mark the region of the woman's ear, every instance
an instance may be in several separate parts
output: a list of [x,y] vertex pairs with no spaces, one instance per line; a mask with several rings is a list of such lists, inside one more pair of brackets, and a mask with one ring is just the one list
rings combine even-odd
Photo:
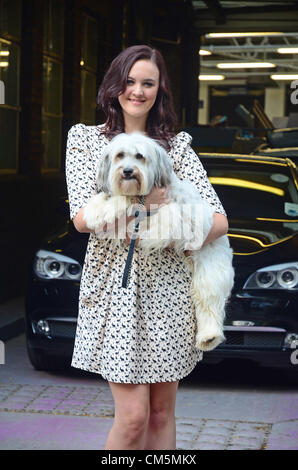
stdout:
[[109,192],[108,183],[108,179],[110,168],[110,158],[109,153],[105,152],[104,153],[99,163],[99,165],[96,180],[97,186],[99,191],[104,191],[102,192],[108,193]]

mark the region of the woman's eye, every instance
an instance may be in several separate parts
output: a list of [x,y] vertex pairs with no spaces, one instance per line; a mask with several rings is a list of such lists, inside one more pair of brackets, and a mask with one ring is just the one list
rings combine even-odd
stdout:
[[132,85],[134,83],[133,80],[129,79],[127,79],[127,85]]
[[148,87],[152,87],[154,85],[150,82],[147,82],[143,84]]

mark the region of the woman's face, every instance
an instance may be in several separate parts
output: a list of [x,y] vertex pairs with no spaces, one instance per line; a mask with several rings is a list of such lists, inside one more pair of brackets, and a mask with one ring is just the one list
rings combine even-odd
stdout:
[[133,65],[128,74],[126,90],[118,96],[119,102],[122,108],[124,119],[135,118],[143,118],[147,119],[150,110],[154,105],[157,95],[159,87],[159,69],[154,63],[149,60],[139,60]]

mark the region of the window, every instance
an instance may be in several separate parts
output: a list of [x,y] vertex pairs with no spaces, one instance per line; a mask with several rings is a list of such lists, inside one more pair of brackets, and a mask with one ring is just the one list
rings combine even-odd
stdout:
[[80,121],[88,125],[92,125],[95,124],[96,103],[96,84],[98,57],[98,24],[97,20],[85,14],[83,15],[83,34],[81,58],[81,116]]
[[13,173],[17,172],[18,166],[18,150],[19,128],[20,100],[19,86],[20,80],[20,48],[21,26],[21,12],[22,4],[21,0],[0,0],[0,73],[1,87],[4,92],[4,104],[0,104],[0,136],[1,148],[0,173]]
[[64,10],[63,3],[59,0],[46,0],[44,12],[44,29],[43,48],[44,52],[43,61],[43,97],[42,120],[42,140],[43,144],[42,167],[43,172],[59,171],[61,164],[61,137],[62,115],[62,97],[63,75],[63,53],[64,45],[63,41],[64,27]]

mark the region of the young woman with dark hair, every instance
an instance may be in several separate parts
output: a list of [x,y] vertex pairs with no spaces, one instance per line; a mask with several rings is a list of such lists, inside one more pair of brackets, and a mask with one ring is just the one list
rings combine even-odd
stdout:
[[[128,289],[120,287],[129,245],[124,241],[116,246],[108,239],[98,239],[95,233],[88,229],[83,218],[84,208],[89,199],[101,189],[96,187],[96,167],[106,146],[111,138],[120,133],[138,131],[158,140],[167,150],[178,178],[191,180],[199,189],[203,198],[216,207],[213,227],[204,243],[208,243],[227,232],[228,226],[225,212],[214,190],[198,157],[190,146],[191,138],[186,132],[175,133],[176,121],[168,77],[163,58],[157,50],[141,45],[128,48],[119,54],[113,61],[104,78],[98,93],[98,104],[106,114],[106,122],[98,126],[75,125],[70,129],[67,145],[66,172],[71,218],[78,231],[90,233],[81,281],[78,320],[72,366],[97,373],[109,382],[115,405],[115,418],[104,449],[176,449],[175,402],[179,380],[188,375],[202,358],[202,352],[195,349],[194,344],[196,323],[190,295],[191,277],[184,267],[182,258],[169,247],[159,255],[154,253],[147,258],[136,245]],[[155,188],[146,198],[145,206],[149,209],[151,204],[160,205],[168,203],[167,188]]]
[[[113,60],[104,78],[98,93],[98,97],[97,101],[98,105],[104,112],[107,118],[105,128],[103,132],[108,138],[113,137],[119,133],[124,132],[125,126],[124,118],[118,97],[125,93],[126,88],[129,88],[133,83],[129,77],[129,73],[133,65],[139,61],[146,61],[154,64],[159,76],[157,85],[157,96],[146,121],[145,126],[146,131],[149,136],[160,141],[164,145],[168,148],[168,140],[175,135],[177,123],[176,115],[173,108],[173,102],[168,75],[165,64],[160,52],[147,46],[133,46],[125,50]],[[144,89],[152,88],[152,83],[144,83]]]

